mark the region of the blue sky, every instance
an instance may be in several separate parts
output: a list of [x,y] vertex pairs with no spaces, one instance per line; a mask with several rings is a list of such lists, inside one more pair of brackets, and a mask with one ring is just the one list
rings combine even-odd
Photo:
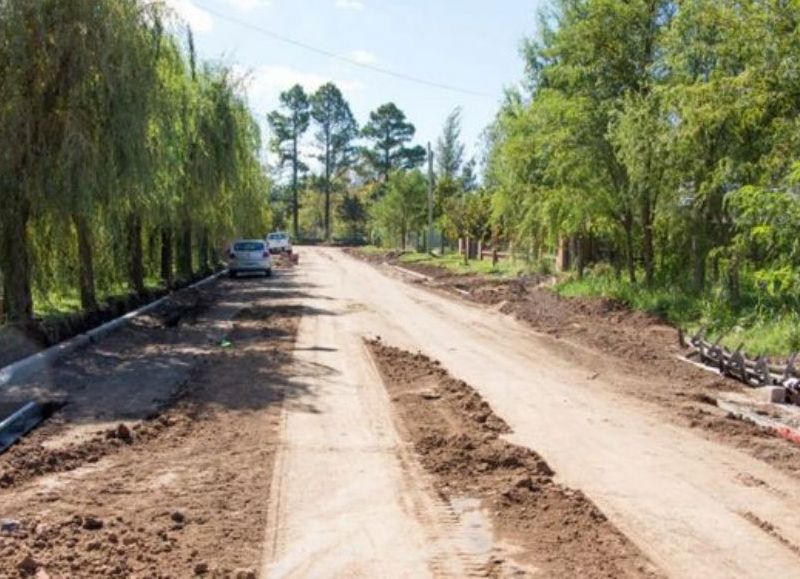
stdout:
[[[480,133],[493,118],[505,87],[520,82],[523,66],[518,52],[522,38],[536,33],[537,11],[544,0],[165,0],[193,27],[199,52],[203,58],[224,61],[249,74],[248,93],[251,106],[263,122],[265,113],[276,107],[279,93],[298,82],[311,91],[327,80],[335,81],[346,95],[360,124],[365,122],[370,111],[388,101],[394,101],[417,127],[417,141],[436,141],[447,113],[462,106],[463,136],[470,153],[476,153]],[[448,91],[381,75],[268,37],[225,18],[238,20],[361,62],[419,78],[486,94],[474,96]]]

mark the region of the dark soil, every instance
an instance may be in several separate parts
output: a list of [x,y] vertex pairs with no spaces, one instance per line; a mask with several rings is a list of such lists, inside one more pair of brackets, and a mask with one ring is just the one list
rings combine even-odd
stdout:
[[[405,441],[412,445],[422,465],[433,475],[436,488],[446,499],[462,497],[479,498],[501,539],[521,549],[514,562],[539,568],[543,577],[652,577],[660,575],[648,560],[605,516],[584,494],[553,482],[554,473],[543,459],[532,450],[508,443],[500,436],[510,429],[469,385],[448,375],[437,362],[421,354],[413,354],[384,344],[378,339],[368,344],[386,385],[398,418],[398,427]],[[487,568],[489,576],[502,574]],[[502,566],[503,561],[493,560],[492,565]]]

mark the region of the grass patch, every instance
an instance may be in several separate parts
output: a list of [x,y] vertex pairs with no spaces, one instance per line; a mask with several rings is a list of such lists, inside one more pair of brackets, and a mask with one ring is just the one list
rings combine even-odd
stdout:
[[[71,289],[43,296],[39,295],[34,295],[34,314],[44,319],[53,319],[70,315],[82,311],[78,290]],[[97,291],[97,299],[100,304],[108,300],[127,296],[130,292],[126,284],[120,283],[105,289]],[[160,279],[156,277],[146,277],[144,286],[149,290],[156,290],[164,287]]]
[[492,265],[491,259],[477,260],[470,260],[465,264],[462,256],[456,253],[448,253],[442,256],[436,256],[426,253],[411,252],[400,255],[399,262],[409,264],[422,264],[440,267],[456,274],[477,274],[502,277],[516,277],[525,273],[529,273],[530,269],[520,262],[514,263],[509,259],[499,261],[496,267]]
[[800,349],[800,316],[791,308],[766,306],[757,299],[743,300],[739,308],[732,308],[724,297],[714,291],[701,295],[694,294],[681,286],[647,288],[610,275],[588,275],[582,279],[570,278],[558,284],[554,290],[564,297],[605,297],[619,300],[631,308],[657,315],[692,334],[704,326],[710,339],[715,340],[722,335],[721,344],[733,350],[743,343],[743,350],[752,356],[763,354],[782,357]]
[[366,245],[364,246],[360,246],[354,249],[366,255],[375,255],[387,253],[387,249],[378,246],[370,245]]

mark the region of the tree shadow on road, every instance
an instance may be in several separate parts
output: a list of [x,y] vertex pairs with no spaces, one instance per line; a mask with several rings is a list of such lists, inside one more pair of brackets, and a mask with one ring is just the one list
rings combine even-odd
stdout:
[[75,352],[31,381],[0,389],[0,407],[12,409],[32,399],[67,402],[60,414],[66,423],[101,424],[124,420],[142,420],[164,410],[194,395],[199,403],[212,405],[218,410],[257,411],[289,399],[302,399],[312,409],[313,392],[303,383],[302,376],[332,371],[327,368],[301,369],[293,360],[292,353],[297,327],[302,317],[339,315],[332,311],[302,304],[282,303],[286,300],[316,297],[296,288],[313,286],[299,283],[295,275],[282,273],[270,279],[260,278],[224,279],[205,289],[213,305],[190,320],[180,320],[172,327],[167,327],[158,319],[143,317],[86,349]]

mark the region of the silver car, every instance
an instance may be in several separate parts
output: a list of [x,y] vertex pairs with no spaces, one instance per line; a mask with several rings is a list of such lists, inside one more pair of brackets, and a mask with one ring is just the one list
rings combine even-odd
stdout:
[[272,259],[269,250],[265,241],[258,239],[244,239],[235,241],[232,245],[229,251],[229,276],[234,277],[241,273],[262,273],[269,277],[272,273]]

